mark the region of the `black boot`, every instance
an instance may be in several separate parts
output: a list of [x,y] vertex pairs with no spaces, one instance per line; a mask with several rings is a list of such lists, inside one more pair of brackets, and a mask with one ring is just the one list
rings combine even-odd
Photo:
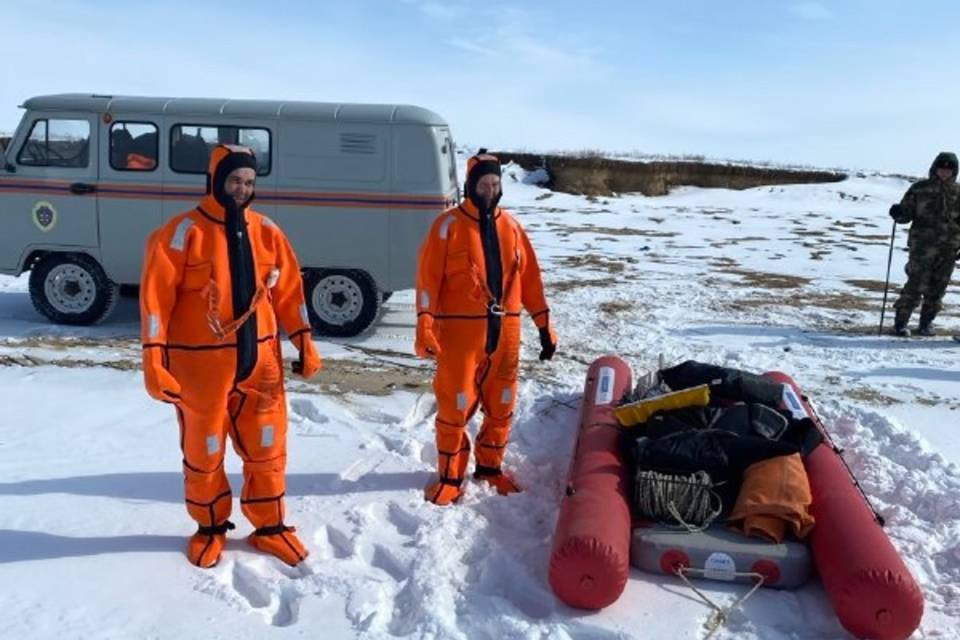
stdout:
[[911,332],[907,327],[912,311],[903,309],[897,309],[894,324],[894,334],[901,337],[911,337]]
[[917,333],[922,336],[929,337],[935,335],[935,331],[933,328],[933,322],[936,316],[936,312],[921,312],[918,329]]

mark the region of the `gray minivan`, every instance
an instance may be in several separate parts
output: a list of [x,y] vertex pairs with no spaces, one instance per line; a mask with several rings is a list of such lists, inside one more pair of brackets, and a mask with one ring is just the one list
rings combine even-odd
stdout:
[[165,220],[196,205],[205,190],[205,172],[210,151],[218,142],[252,146],[258,157],[257,197],[253,207],[278,223],[291,240],[301,263],[311,321],[320,334],[349,337],[365,330],[378,316],[381,303],[394,291],[413,287],[418,247],[436,215],[459,199],[454,147],[448,124],[437,114],[416,106],[62,94],[31,98],[21,106],[27,110],[0,159],[0,273],[18,275],[30,269],[30,296],[37,310],[57,323],[93,324],[107,318],[119,295],[120,286],[139,283],[145,239]]

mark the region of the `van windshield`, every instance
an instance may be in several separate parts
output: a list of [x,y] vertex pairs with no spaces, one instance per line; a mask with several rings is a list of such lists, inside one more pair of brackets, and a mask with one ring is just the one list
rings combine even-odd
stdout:
[[18,162],[22,165],[45,167],[61,167],[80,168],[87,167],[89,163],[89,151],[90,125],[88,121],[79,119],[43,118],[34,121],[29,134],[18,153]]

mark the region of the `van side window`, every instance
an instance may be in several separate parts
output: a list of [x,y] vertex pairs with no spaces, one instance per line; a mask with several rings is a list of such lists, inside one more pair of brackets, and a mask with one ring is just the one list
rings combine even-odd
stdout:
[[117,121],[110,126],[110,147],[109,151],[110,165],[114,170],[123,171],[152,171],[156,169],[158,156],[158,128],[154,123]]
[[268,130],[262,129],[257,129],[239,128],[238,135],[239,144],[245,146],[250,147],[254,152],[256,156],[258,166],[257,171],[258,175],[265,175],[269,173],[271,160],[270,153],[270,135]]
[[250,147],[254,151],[257,161],[257,174],[262,176],[271,173],[271,143],[269,130],[261,128],[249,128],[229,126],[182,124],[171,127],[170,146],[170,168],[177,173],[206,174],[210,153],[217,144],[237,144]]
[[90,127],[88,120],[68,119],[39,119],[34,122],[29,133],[16,158],[19,164],[29,166],[83,168],[89,165],[89,149]]

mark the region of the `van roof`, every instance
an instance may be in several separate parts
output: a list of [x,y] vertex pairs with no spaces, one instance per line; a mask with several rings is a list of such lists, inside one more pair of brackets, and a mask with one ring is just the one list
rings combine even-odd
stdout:
[[131,113],[142,114],[165,114],[187,116],[220,116],[242,118],[277,118],[282,116],[293,119],[351,122],[415,124],[439,126],[447,126],[447,122],[439,115],[427,109],[410,105],[393,105],[238,99],[206,98],[174,98],[66,93],[33,97],[25,101],[21,108],[45,111],[74,111],[119,114]]

